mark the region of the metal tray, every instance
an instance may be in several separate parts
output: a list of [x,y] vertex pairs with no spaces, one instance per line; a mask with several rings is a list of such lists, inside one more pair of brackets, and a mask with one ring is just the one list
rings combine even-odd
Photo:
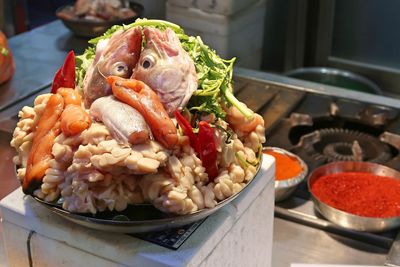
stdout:
[[44,201],[36,197],[33,197],[36,201],[54,213],[61,216],[66,219],[73,222],[90,228],[104,231],[124,233],[136,233],[158,231],[183,226],[205,218],[214,213],[233,200],[240,194],[256,179],[262,164],[262,156],[256,173],[252,180],[249,181],[241,191],[218,203],[214,208],[208,209],[204,209],[185,215],[179,215],[163,213],[150,204],[131,205],[125,210],[121,212],[112,211],[100,212],[95,215],[90,214],[74,213],[62,209],[60,202],[52,203]]

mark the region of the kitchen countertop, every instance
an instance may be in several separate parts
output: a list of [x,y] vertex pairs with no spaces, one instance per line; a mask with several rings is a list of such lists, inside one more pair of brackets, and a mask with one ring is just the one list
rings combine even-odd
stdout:
[[319,263],[328,264],[381,265],[385,262],[386,256],[388,251],[384,249],[358,241],[330,233],[314,228],[275,217],[274,222],[273,253],[272,251],[272,266],[277,267],[288,267],[292,263]]
[[[35,94],[48,91],[54,74],[62,63],[67,52],[73,48],[78,55],[85,49],[87,40],[74,37],[58,20],[49,24],[10,39],[9,43],[15,57],[17,68],[15,76],[11,82],[0,86],[0,127],[8,131],[12,130],[18,110],[25,104],[31,104]],[[304,263],[369,264],[382,265],[388,252],[387,250],[323,231],[318,229],[280,218],[275,218],[274,222],[273,267],[289,266],[291,262]],[[301,90],[326,94],[334,93],[343,97],[400,108],[400,101],[383,97],[360,93],[329,86],[324,86],[314,83],[297,80],[278,75],[244,69],[236,68],[235,75],[239,77],[249,77],[257,81],[269,80],[274,83],[283,83],[302,88]]]

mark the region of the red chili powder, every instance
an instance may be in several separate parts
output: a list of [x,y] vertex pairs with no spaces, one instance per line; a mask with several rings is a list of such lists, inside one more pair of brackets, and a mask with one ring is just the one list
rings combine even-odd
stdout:
[[400,216],[400,181],[390,177],[378,176],[370,173],[354,172],[346,172],[344,173],[339,173],[322,176],[315,180],[311,185],[311,190],[318,199],[328,205],[340,210],[361,216],[370,217],[388,218],[389,217]]
[[272,156],[275,158],[276,170],[276,174],[275,179],[278,180],[285,180],[293,178],[300,174],[303,169],[303,168],[298,160],[285,154],[277,152],[271,150],[267,150],[263,152]]

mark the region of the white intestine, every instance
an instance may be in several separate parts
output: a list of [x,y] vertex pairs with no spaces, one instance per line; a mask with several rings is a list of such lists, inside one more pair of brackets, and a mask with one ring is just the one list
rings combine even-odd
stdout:
[[128,204],[143,203],[143,198],[141,190],[137,185],[139,175],[151,174],[157,173],[159,166],[164,166],[168,158],[167,152],[156,141],[151,141],[146,144],[131,146],[120,144],[115,140],[110,138],[109,132],[97,123],[93,123],[91,127],[81,134],[82,143],[74,154],[72,162],[66,172],[66,180],[60,185],[61,193],[64,198],[63,208],[70,211],[77,212],[89,212],[94,213],[107,209],[120,211],[126,208]]
[[64,200],[63,204],[63,208],[72,212],[85,212],[96,213],[97,211],[112,210],[122,211],[126,208],[128,204],[135,204],[143,202],[143,198],[139,187],[136,186],[138,180],[134,175],[121,173],[117,175],[113,175],[110,173],[101,173],[91,162],[91,157],[97,153],[101,153],[103,150],[95,145],[87,144],[89,145],[80,145],[78,149],[74,154],[72,163],[66,171],[65,180],[59,187]]

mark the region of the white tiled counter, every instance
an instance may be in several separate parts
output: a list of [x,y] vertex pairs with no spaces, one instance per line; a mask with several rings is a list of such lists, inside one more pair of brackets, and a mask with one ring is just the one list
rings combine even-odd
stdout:
[[54,214],[31,198],[24,196],[19,188],[1,201],[0,206],[2,215],[3,241],[9,266],[29,266],[27,243],[29,236],[32,266],[185,266],[271,266],[271,261],[274,196],[274,158],[264,155],[262,167],[254,181],[233,201],[217,212],[206,219],[178,250],[172,250],[128,235],[103,232],[83,227],[70,222]]

